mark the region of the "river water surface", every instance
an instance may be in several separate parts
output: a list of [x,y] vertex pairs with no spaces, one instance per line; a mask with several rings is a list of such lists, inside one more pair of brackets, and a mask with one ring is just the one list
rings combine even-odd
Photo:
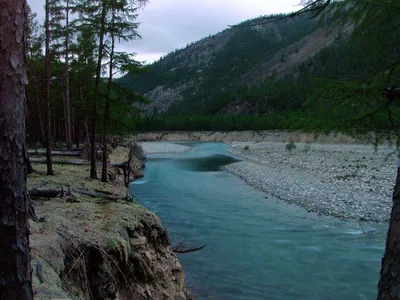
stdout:
[[179,256],[185,270],[187,287],[197,299],[225,299],[229,300],[264,299],[350,299],[375,299],[381,259],[384,249],[386,225],[371,223],[354,223],[308,213],[297,206],[283,203],[249,186],[239,179],[221,169],[222,166],[234,162],[235,158],[229,154],[227,145],[218,143],[192,143],[189,151],[183,154],[151,155],[146,164],[145,177],[131,185],[130,190],[139,203],[147,207],[158,215],[169,232],[172,244],[185,241],[207,245],[203,250]]

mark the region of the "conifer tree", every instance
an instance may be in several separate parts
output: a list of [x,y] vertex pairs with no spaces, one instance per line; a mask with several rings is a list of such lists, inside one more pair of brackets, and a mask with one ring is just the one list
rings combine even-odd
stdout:
[[0,299],[15,300],[28,300],[33,299],[32,282],[32,273],[30,263],[28,205],[29,205],[26,187],[26,171],[25,121],[26,101],[25,86],[27,82],[26,71],[25,43],[27,24],[27,5],[25,0],[0,0],[1,11],[0,16],[0,38],[1,44],[0,53],[0,127],[2,136],[0,142],[0,235],[1,239],[0,248]]
[[130,2],[123,0],[111,0],[110,3],[109,14],[110,20],[107,25],[107,32],[110,40],[109,51],[109,61],[108,66],[109,70],[109,74],[107,82],[107,88],[105,96],[105,108],[103,126],[103,147],[102,152],[103,156],[102,173],[101,179],[103,182],[107,182],[107,161],[108,125],[110,117],[111,93],[114,72],[124,71],[128,70],[132,66],[137,66],[137,63],[127,53],[115,53],[115,40],[122,41],[129,41],[140,37],[137,32],[138,24],[136,21],[137,16],[136,11],[135,2]]
[[51,66],[50,65],[51,61],[50,54],[50,43],[51,39],[50,30],[50,0],[46,0],[45,5],[45,92],[46,114],[46,151],[47,171],[47,175],[54,175],[52,163],[52,157],[51,152],[52,146],[51,123],[51,115],[50,92],[50,70]]

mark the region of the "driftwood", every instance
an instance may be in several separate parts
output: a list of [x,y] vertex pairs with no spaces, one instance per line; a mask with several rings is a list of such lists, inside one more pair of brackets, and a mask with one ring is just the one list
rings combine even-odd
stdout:
[[190,247],[188,242],[184,241],[183,241],[178,244],[174,246],[171,247],[173,252],[181,254],[198,251],[204,248],[205,248],[206,244],[202,245],[197,245],[193,247]]
[[[33,190],[29,190],[29,195],[30,193],[31,198],[51,198],[62,197],[66,195],[70,194],[70,191],[64,191],[63,189],[59,190],[39,190],[35,189]],[[115,196],[112,196],[111,193],[107,192],[91,192],[80,189],[75,189],[71,191],[77,193],[84,195],[94,198],[99,198],[113,201],[122,200],[123,198]]]

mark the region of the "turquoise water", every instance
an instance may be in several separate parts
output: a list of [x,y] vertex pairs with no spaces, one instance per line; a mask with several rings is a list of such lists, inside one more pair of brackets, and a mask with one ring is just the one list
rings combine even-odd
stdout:
[[383,253],[386,231],[386,225],[372,223],[357,224],[308,213],[297,206],[283,203],[247,185],[242,181],[221,169],[221,166],[236,160],[228,154],[228,145],[217,143],[194,143],[191,150],[184,154],[175,155],[171,154],[158,156],[147,161],[144,178],[131,185],[130,189],[139,203],[147,207],[158,215],[169,233],[173,245],[183,240],[207,245],[202,251],[180,255],[186,276],[187,286],[197,299],[325,299],[375,299],[380,267],[380,260]]

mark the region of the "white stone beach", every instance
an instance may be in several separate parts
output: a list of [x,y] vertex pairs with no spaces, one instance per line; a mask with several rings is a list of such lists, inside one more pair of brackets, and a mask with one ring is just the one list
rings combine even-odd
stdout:
[[326,144],[298,143],[292,153],[286,150],[286,144],[277,142],[269,143],[233,142],[231,152],[246,160],[226,166],[226,170],[239,177],[254,187],[285,201],[297,204],[312,212],[347,219],[382,222],[389,219],[392,202],[392,192],[396,175],[397,155],[395,149],[383,146],[376,151],[372,145],[348,144]]

